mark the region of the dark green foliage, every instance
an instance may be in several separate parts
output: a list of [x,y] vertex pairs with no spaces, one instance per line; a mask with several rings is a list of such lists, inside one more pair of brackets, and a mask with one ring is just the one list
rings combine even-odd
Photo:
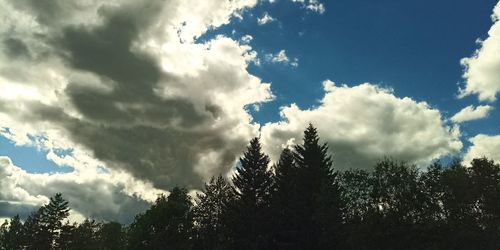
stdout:
[[233,208],[236,210],[233,215],[232,227],[236,235],[235,248],[240,249],[253,249],[264,248],[269,242],[271,236],[269,231],[270,203],[270,199],[272,188],[272,174],[268,168],[270,162],[269,157],[262,152],[260,142],[258,138],[253,138],[244,155],[240,160],[240,164],[237,168],[233,181],[237,198]]
[[125,231],[121,224],[116,222],[103,223],[98,232],[99,240],[99,250],[121,250],[125,249],[126,245],[126,236]]
[[274,184],[272,202],[273,228],[273,248],[278,249],[283,249],[291,247],[294,238],[298,231],[297,231],[299,220],[297,210],[298,203],[294,194],[297,192],[297,183],[298,175],[293,153],[289,148],[285,148],[282,152],[279,160],[275,166]]
[[332,161],[327,152],[329,147],[325,144],[320,144],[317,131],[311,124],[304,132],[303,144],[295,146],[294,159],[297,166],[297,178],[295,178],[296,188],[295,198],[298,202],[295,209],[299,219],[297,231],[298,239],[297,245],[299,249],[331,249],[341,246],[342,234],[342,217],[343,203],[341,197],[341,193],[340,186],[337,179],[337,174],[332,168]]

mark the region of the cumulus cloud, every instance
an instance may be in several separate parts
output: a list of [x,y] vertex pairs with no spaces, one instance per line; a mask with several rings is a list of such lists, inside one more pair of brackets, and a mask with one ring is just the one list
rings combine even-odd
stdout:
[[255,6],[256,0],[219,1],[213,0],[200,2],[194,0],[154,1],[46,1],[30,0],[10,1],[0,0],[0,14],[3,18],[0,27],[0,134],[18,145],[34,146],[48,152],[47,158],[61,166],[70,166],[75,170],[71,173],[41,174],[30,174],[15,166],[6,157],[2,158],[0,176],[2,217],[10,216],[15,211],[26,211],[40,205],[56,192],[63,192],[76,212],[84,216],[124,221],[156,198],[156,194],[177,185],[197,189],[210,176],[229,172],[250,138],[256,135],[259,128],[247,111],[247,107],[271,100],[270,84],[247,72],[247,64],[258,61],[256,52],[246,43],[237,41],[224,36],[218,36],[199,44],[196,39],[208,30],[225,24],[245,9]]
[[287,55],[285,50],[281,50],[278,52],[273,54],[273,53],[266,54],[265,57],[266,60],[271,63],[280,63],[294,67],[298,67],[298,59],[296,58],[291,58]]
[[500,162],[500,135],[492,136],[480,134],[469,139],[471,144],[463,158],[464,164],[469,164],[475,158],[486,157],[498,163]]
[[265,12],[262,17],[258,18],[257,21],[259,25],[264,25],[271,22],[276,21],[276,19],[271,16],[270,16],[268,12]]
[[[209,29],[229,22],[230,18],[245,8],[254,6],[257,2],[248,0],[232,1],[204,1],[202,5],[197,1],[95,1],[91,3],[76,1],[52,1],[48,4],[30,0],[1,3],[4,11],[22,17],[8,19],[10,23],[4,24],[2,37],[5,37],[0,60],[4,61],[0,69],[0,86],[2,90],[0,105],[1,127],[9,128],[8,137],[17,143],[41,146],[50,152],[57,148],[68,149],[78,148],[66,159],[58,159],[57,154],[48,155],[52,160],[67,161],[82,168],[98,166],[84,161],[95,159],[108,169],[128,172],[138,179],[152,182],[155,187],[166,189],[179,185],[191,188],[199,187],[208,176],[227,172],[259,126],[253,123],[245,107],[272,99],[269,85],[247,72],[246,68],[257,56],[250,46],[223,36],[218,36],[204,43],[195,43],[194,39]],[[84,152],[88,159],[75,156],[75,152]]]
[[424,164],[443,156],[456,153],[463,147],[459,139],[460,133],[457,127],[449,127],[444,121],[439,111],[432,108],[425,102],[417,102],[407,97],[403,98],[396,97],[391,90],[367,83],[352,87],[345,86],[337,86],[327,79],[324,83],[325,94],[318,107],[307,109],[301,109],[294,104],[282,108],[281,113],[283,120],[279,122],[266,124],[262,129],[262,139],[265,151],[270,153],[272,159],[277,159],[283,147],[301,142],[302,134],[308,123],[312,123],[318,129],[321,139],[329,144],[330,152],[333,156],[334,164],[337,169],[360,168],[371,168],[375,162],[384,156],[388,156],[418,164]]
[[483,41],[479,41],[480,48],[476,50],[473,56],[461,60],[461,64],[466,68],[463,76],[466,81],[464,88],[460,90],[460,94],[459,97],[462,97],[473,94],[478,94],[479,100],[484,101],[494,101],[498,92],[500,92],[500,24],[499,20],[500,16],[500,1],[494,9],[492,17],[494,23],[488,33],[488,37]]
[[0,156],[0,217],[10,217],[18,214],[24,218],[39,207],[49,201],[49,197],[58,192],[64,192],[64,198],[68,200],[73,214],[96,219],[115,220],[124,223],[129,223],[135,214],[142,211],[148,207],[148,202],[152,202],[156,196],[162,192],[151,187],[148,187],[147,192],[151,192],[151,196],[145,197],[135,193],[127,193],[126,185],[129,185],[130,178],[123,176],[118,176],[108,173],[104,173],[90,177],[84,176],[80,173],[38,174],[31,174],[14,165],[8,157]]
[[476,120],[484,118],[488,116],[491,110],[492,112],[493,108],[494,107],[487,105],[482,105],[475,107],[471,105],[464,108],[454,115],[451,119],[453,122],[460,123],[467,121]]

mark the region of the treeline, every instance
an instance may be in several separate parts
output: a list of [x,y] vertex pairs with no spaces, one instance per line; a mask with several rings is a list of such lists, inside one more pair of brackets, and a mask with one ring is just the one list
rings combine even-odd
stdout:
[[447,167],[436,162],[423,171],[412,165],[387,159],[376,164],[373,171],[353,170],[341,172],[333,170],[326,144],[321,144],[316,129],[310,125],[304,133],[303,143],[288,149],[284,149],[279,160],[274,166],[270,166],[269,157],[263,153],[258,138],[253,139],[240,161],[233,178],[229,181],[220,176],[212,178],[197,197],[190,197],[186,189],[174,188],[167,197],[162,194],[146,212],[137,215],[130,225],[124,226],[116,222],[98,223],[89,219],[79,224],[64,223],[69,213],[68,203],[57,193],[49,202],[22,222],[18,215],[0,227],[0,249],[354,249],[500,249],[500,166],[485,158],[472,160],[471,167],[465,167],[458,161],[453,161]]

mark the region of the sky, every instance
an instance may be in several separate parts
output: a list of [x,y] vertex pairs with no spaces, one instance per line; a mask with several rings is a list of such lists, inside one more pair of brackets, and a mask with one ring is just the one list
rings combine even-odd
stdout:
[[260,136],[264,151],[275,161],[283,148],[300,142],[303,130],[310,123],[317,127],[322,141],[328,143],[336,169],[371,169],[376,161],[387,156],[423,167],[434,161],[460,158],[466,166],[473,158],[485,156],[500,163],[500,113],[497,99],[500,95],[500,4],[496,0],[380,1],[358,0],[159,0],[139,1],[125,0],[0,0],[0,127],[0,218],[20,214],[24,216],[59,191],[70,203],[74,220],[86,217],[128,223],[160,194],[178,185],[197,191],[213,174],[230,176],[239,157],[252,137]]

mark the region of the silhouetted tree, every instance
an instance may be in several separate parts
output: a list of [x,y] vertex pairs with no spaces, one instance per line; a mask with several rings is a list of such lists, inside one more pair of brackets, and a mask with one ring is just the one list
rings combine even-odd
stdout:
[[0,249],[11,250],[16,250],[24,248],[23,239],[25,238],[23,224],[21,223],[19,215],[15,215],[10,221],[11,222],[6,222],[0,226]]
[[191,211],[192,203],[186,189],[176,187],[171,192],[168,198],[163,195],[159,196],[154,204],[144,213],[136,216],[135,221],[130,225],[129,240],[129,249],[191,249],[191,242],[190,238],[192,227]]
[[362,170],[350,170],[344,172],[341,176],[342,196],[345,207],[344,213],[345,227],[345,243],[344,248],[349,249],[369,249],[366,243],[367,239],[367,235],[371,234],[370,229],[367,225],[368,223],[369,215],[372,210],[373,204],[371,197],[373,190],[372,180],[369,172]]
[[240,164],[236,169],[236,173],[233,178],[233,182],[236,189],[237,199],[235,203],[235,208],[238,212],[235,214],[234,231],[236,235],[236,249],[257,249],[264,248],[268,243],[270,238],[269,221],[270,209],[269,211],[272,182],[272,174],[268,169],[270,158],[262,152],[260,142],[258,138],[253,138],[244,155],[240,160]]
[[74,237],[74,246],[79,249],[84,250],[88,249],[89,250],[98,249],[99,245],[98,231],[99,231],[101,225],[93,220],[86,219],[73,230]]
[[26,237],[30,237],[26,239],[26,245],[27,249],[60,249],[58,239],[63,225],[63,221],[68,217],[69,211],[68,202],[63,199],[61,194],[57,193],[56,195],[50,198],[50,202],[39,209],[28,217],[25,223]]
[[373,173],[373,191],[371,197],[373,200],[373,205],[372,222],[376,222],[371,229],[380,228],[376,233],[372,235],[373,239],[372,244],[379,249],[421,249],[420,244],[424,244],[418,232],[418,226],[421,222],[422,209],[424,202],[424,194],[419,181],[419,170],[413,165],[409,165],[403,162],[397,162],[389,159],[385,159],[377,164]]
[[31,250],[44,250],[52,248],[52,242],[53,238],[50,234],[42,220],[43,220],[42,216],[42,212],[46,207],[41,207],[40,209],[33,213],[29,215],[24,224],[26,235],[24,241],[26,245],[26,249]]
[[310,124],[304,132],[303,144],[295,146],[294,158],[298,168],[297,170],[298,178],[296,179],[297,187],[296,198],[299,202],[296,211],[300,218],[298,233],[298,241],[296,245],[298,249],[332,249],[340,246],[340,241],[344,238],[341,236],[342,230],[342,217],[343,203],[341,197],[341,193],[340,186],[336,177],[337,173],[333,171],[331,157],[327,154],[328,148],[327,143],[319,145],[319,137],[316,129]]
[[193,212],[195,225],[195,236],[196,240],[195,249],[230,249],[233,242],[230,225],[229,210],[234,203],[235,199],[235,195],[233,187],[220,175],[216,178],[212,177],[209,183],[206,183],[202,194],[197,194],[199,201]]
[[78,249],[79,245],[77,245],[76,235],[75,230],[77,229],[78,225],[75,223],[71,224],[68,220],[61,228],[61,231],[58,239],[57,240],[58,245],[59,249],[67,249],[69,250],[74,249]]
[[471,191],[475,199],[475,204],[474,209],[477,213],[476,222],[482,230],[482,238],[483,242],[482,247],[490,249],[500,249],[500,166],[492,161],[484,158],[472,159],[470,171],[473,188]]
[[480,245],[483,241],[481,238],[483,237],[481,228],[476,222],[477,216],[480,211],[477,208],[476,198],[473,191],[474,187],[472,178],[469,169],[461,164],[459,161],[453,161],[450,165],[443,173],[441,179],[443,187],[443,197],[442,202],[444,211],[446,218],[446,224],[444,238],[446,247],[450,249],[481,249]]
[[274,167],[275,169],[273,192],[272,196],[273,234],[273,241],[272,245],[274,249],[287,249],[293,246],[293,238],[295,238],[297,233],[297,229],[300,225],[296,224],[299,220],[295,212],[298,205],[296,201],[295,195],[297,187],[297,167],[296,167],[293,153],[289,148],[285,148],[282,152],[278,161]]
[[121,224],[117,222],[110,222],[102,224],[98,232],[99,242],[99,250],[120,250],[125,249],[126,245],[126,235],[124,230]]

